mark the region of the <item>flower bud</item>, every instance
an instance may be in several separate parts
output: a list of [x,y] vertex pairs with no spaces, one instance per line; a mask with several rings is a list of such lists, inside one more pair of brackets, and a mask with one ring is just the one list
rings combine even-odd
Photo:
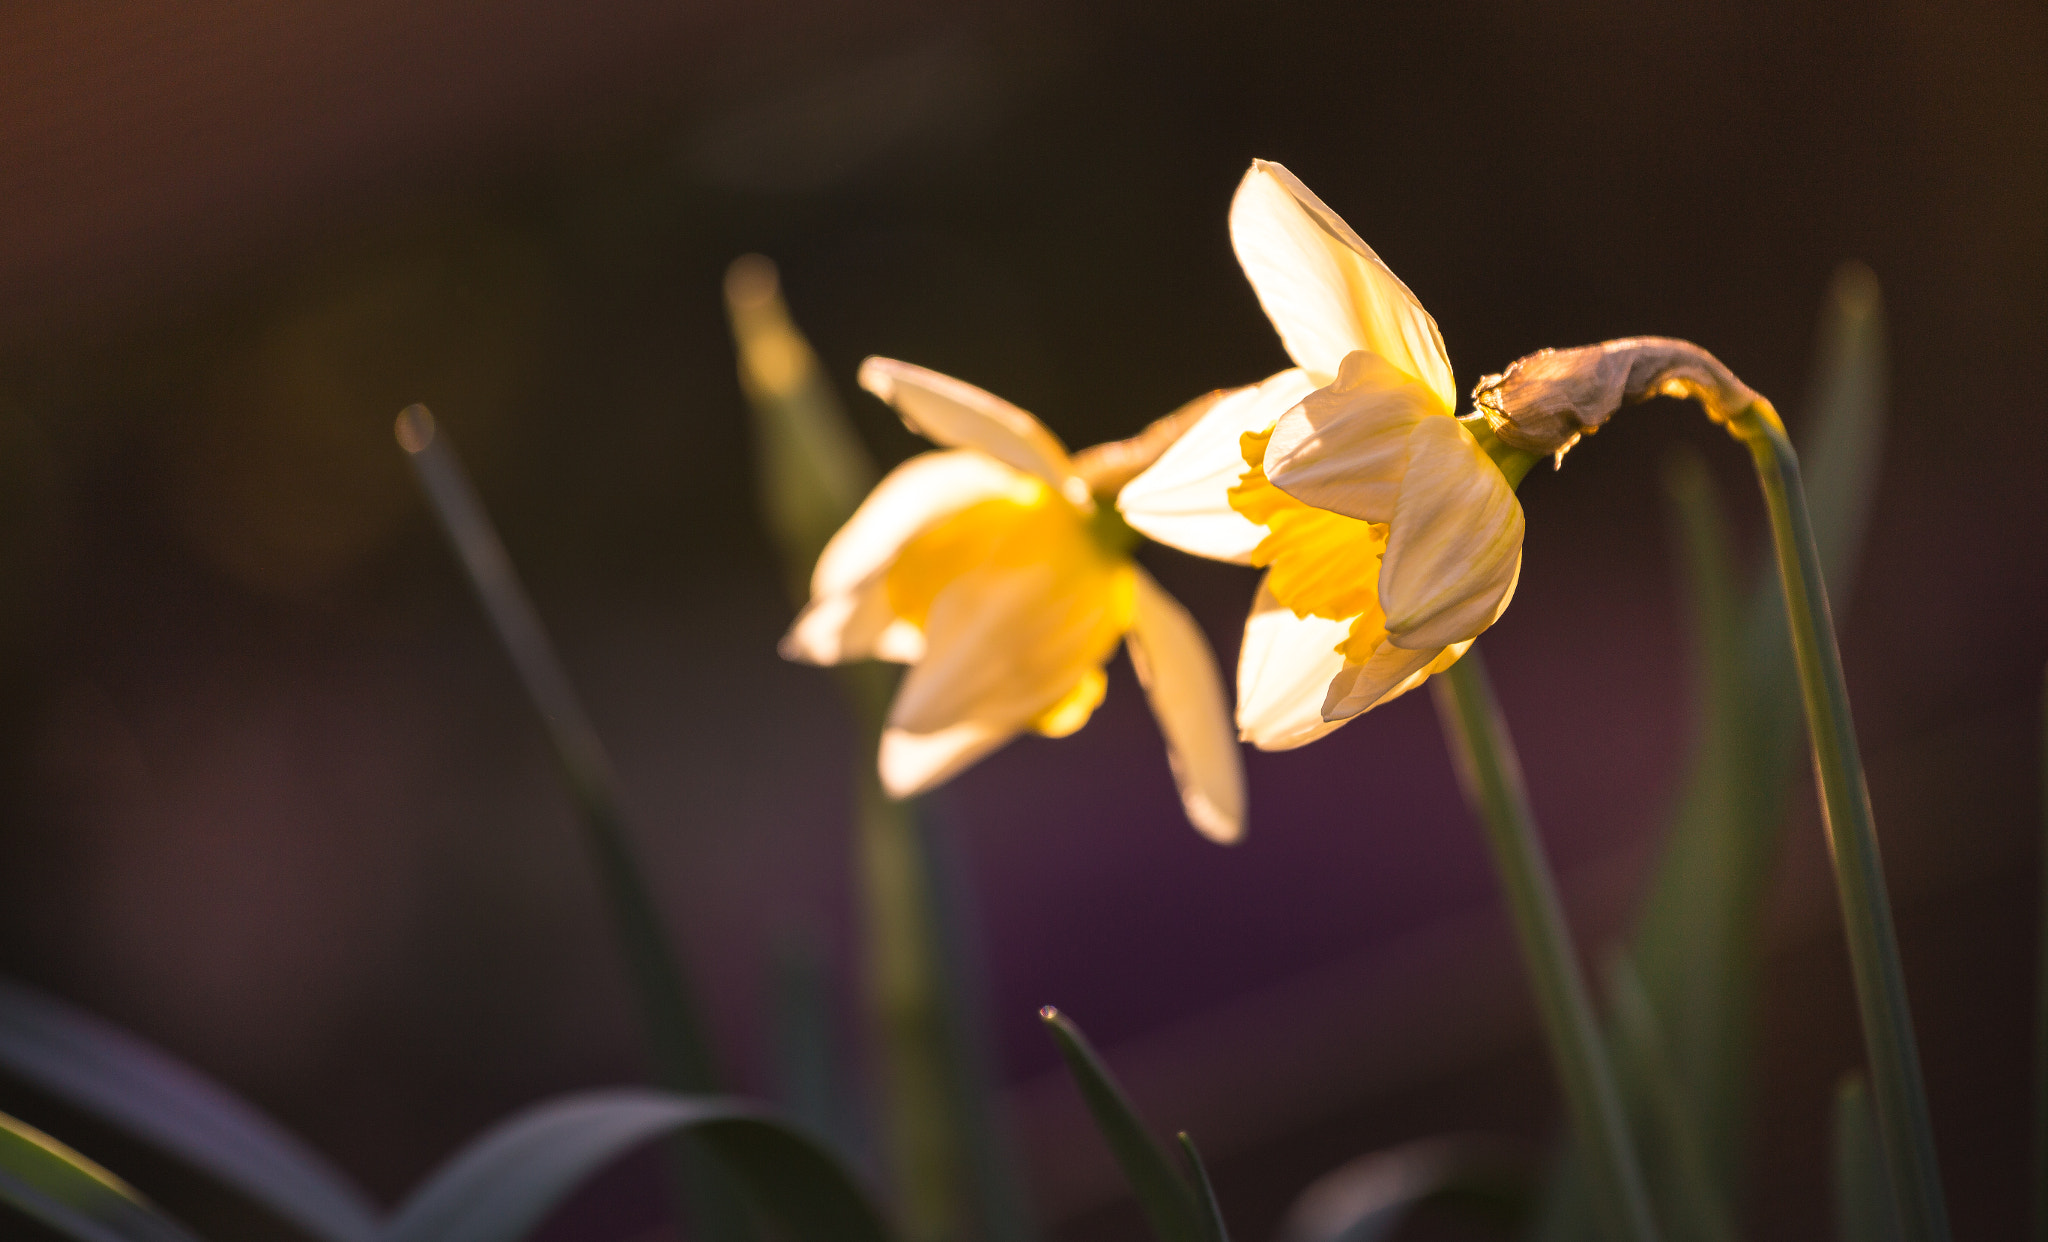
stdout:
[[1695,344],[1674,338],[1634,337],[1568,349],[1544,349],[1517,360],[1501,373],[1483,377],[1471,393],[1476,406],[1500,441],[1519,449],[1560,457],[1584,435],[1595,433],[1621,406],[1660,396],[1697,399],[1715,421],[1725,424],[1761,400],[1718,360]]

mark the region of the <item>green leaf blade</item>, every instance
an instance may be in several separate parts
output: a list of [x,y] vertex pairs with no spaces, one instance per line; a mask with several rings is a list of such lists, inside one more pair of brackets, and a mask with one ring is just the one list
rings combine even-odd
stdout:
[[822,1144],[757,1104],[713,1097],[685,1097],[643,1088],[569,1095],[531,1107],[489,1131],[447,1161],[404,1204],[382,1236],[382,1242],[518,1242],[583,1183],[629,1151],[680,1131],[696,1137],[750,1190],[759,1207],[778,1216],[802,1242],[889,1242],[888,1232],[860,1187]]
[[1899,1242],[1901,1236],[1890,1191],[1869,1092],[1860,1074],[1851,1072],[1838,1083],[1833,1105],[1831,1135],[1831,1158],[1838,1235],[1843,1242]]
[[1050,1005],[1039,1012],[1053,1038],[1099,1130],[1122,1169],[1154,1233],[1163,1242],[1208,1242],[1208,1231],[1191,1187],[1150,1133],[1114,1079],[1077,1026]]
[[53,1138],[5,1114],[0,1114],[0,1200],[77,1242],[197,1242],[193,1235],[164,1215],[112,1174]]
[[375,1242],[379,1214],[365,1193],[303,1142],[228,1089],[175,1058],[117,1027],[19,984],[0,979],[0,1067],[57,1098],[206,1173],[325,1242]]

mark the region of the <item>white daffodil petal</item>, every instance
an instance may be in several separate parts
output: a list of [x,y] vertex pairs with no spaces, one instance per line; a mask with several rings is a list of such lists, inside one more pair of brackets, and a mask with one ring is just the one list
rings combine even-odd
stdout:
[[1006,466],[974,451],[957,450],[919,454],[898,466],[881,481],[825,547],[813,572],[811,585],[814,598],[858,592],[884,571],[906,542],[936,522],[977,502],[1006,495],[1027,499],[1037,485]]
[[884,790],[892,798],[908,798],[928,791],[1007,742],[1020,731],[981,720],[967,720],[924,734],[893,727],[883,730],[878,757],[878,768]]
[[874,655],[878,639],[900,620],[890,606],[881,574],[852,591],[812,597],[780,642],[778,652],[787,660],[827,666]]
[[1393,519],[1409,452],[1408,434],[1422,419],[1450,415],[1425,385],[1377,354],[1362,349],[1346,356],[1335,382],[1310,394],[1277,421],[1263,461],[1266,475],[1275,486],[1301,502],[1363,521],[1386,523]]
[[1236,716],[1241,738],[1267,751],[1296,748],[1325,735],[1345,722],[1324,720],[1321,710],[1331,680],[1343,671],[1345,660],[1335,649],[1347,636],[1350,623],[1317,617],[1300,618],[1275,598],[1263,578],[1246,623],[1237,678],[1238,703]]
[[1086,489],[1074,473],[1062,442],[1031,414],[975,386],[943,374],[891,359],[869,356],[857,373],[860,385],[895,408],[910,429],[943,446],[972,449],[1042,479],[1071,501],[1086,502]]
[[1134,666],[1167,744],[1169,762],[1189,821],[1206,836],[1223,844],[1241,838],[1245,822],[1245,789],[1241,754],[1215,658],[1206,638],[1190,614],[1142,569],[1137,571],[1133,627],[1126,638]]
[[1451,419],[1427,419],[1411,431],[1409,459],[1380,574],[1379,591],[1391,643],[1409,649],[1440,648],[1475,637],[1496,619],[1518,576],[1525,519],[1511,486],[1467,431]]
[[1347,664],[1341,673],[1332,680],[1322,706],[1322,715],[1326,720],[1339,721],[1358,715],[1394,697],[1412,681],[1417,685],[1431,663],[1441,654],[1440,650],[1411,651],[1384,642],[1364,664]]
[[1153,540],[1198,556],[1244,564],[1267,532],[1231,507],[1228,494],[1246,470],[1240,438],[1247,432],[1263,431],[1315,388],[1302,370],[1290,369],[1223,397],[1146,469],[1123,488],[1117,498],[1118,509],[1132,527]]
[[1074,579],[1050,563],[988,567],[963,574],[937,593],[925,625],[926,654],[905,676],[890,710],[888,724],[915,733],[932,733],[970,718],[1017,730],[1060,700],[1089,669],[1107,660],[1124,628],[1110,618],[1117,605],[1111,590],[1075,589]]
[[1357,349],[1370,349],[1423,382],[1448,410],[1457,405],[1452,373],[1437,326],[1410,291],[1344,221],[1286,169],[1270,161],[1255,161],[1239,186],[1229,215],[1233,244],[1244,271],[1291,356],[1322,385],[1334,379],[1344,356]]

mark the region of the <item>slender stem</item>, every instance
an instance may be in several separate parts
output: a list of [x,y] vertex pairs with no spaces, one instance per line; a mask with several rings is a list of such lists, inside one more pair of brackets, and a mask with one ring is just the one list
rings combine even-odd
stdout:
[[1649,1242],[1658,1237],[1640,1164],[1578,959],[1571,945],[1555,883],[1541,847],[1516,752],[1476,648],[1429,683],[1468,799],[1481,818],[1508,903],[1575,1129],[1595,1177],[1610,1236],[1635,1242]]
[[1907,1242],[1946,1242],[1949,1232],[1932,1131],[1874,824],[1838,651],[1796,456],[1769,404],[1757,399],[1730,421],[1730,428],[1750,449],[1766,501],[1809,730],[1826,831],[1865,1036],[1880,1135],[1903,1235]]
[[[550,739],[585,828],[585,837],[641,1007],[660,1084],[681,1093],[715,1092],[716,1073],[695,998],[671,945],[627,827],[615,771],[483,506],[445,433],[439,432],[426,406],[412,405],[399,415],[396,433],[439,522],[465,570]],[[733,1191],[692,1139],[677,1141],[678,1170],[699,1223],[717,1238],[746,1238],[748,1231]]]
[[961,1195],[965,1174],[951,1075],[947,1074],[947,1030],[934,937],[926,861],[911,806],[887,799],[870,764],[863,765],[860,781],[857,839],[869,1009],[887,1102],[887,1138],[902,1227],[909,1242],[934,1242],[957,1235],[963,1222]]
[[[2035,1093],[2034,1106],[2034,1221],[2036,1242],[2048,1242],[2048,836],[2044,836],[2044,853],[2040,944],[2037,964]],[[2048,718],[2044,718],[2042,731],[2044,792],[2044,827],[2048,827]],[[2048,695],[2044,695],[2044,717],[2048,717]]]

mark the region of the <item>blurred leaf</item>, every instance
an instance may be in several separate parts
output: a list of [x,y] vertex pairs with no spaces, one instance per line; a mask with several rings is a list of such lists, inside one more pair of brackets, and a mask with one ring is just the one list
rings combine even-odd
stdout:
[[[1527,1177],[1514,1170],[1501,1144],[1476,1137],[1450,1136],[1417,1141],[1358,1157],[1317,1179],[1300,1193],[1288,1210],[1278,1234],[1282,1242],[1376,1242],[1389,1236],[1417,1210],[1427,1205],[1456,1203],[1485,1209],[1483,1214],[1506,1233],[1517,1228],[1529,1214]],[[1592,1236],[1590,1223],[1573,1238]]]
[[780,547],[794,599],[807,599],[810,572],[825,544],[861,503],[880,475],[851,426],[810,345],[792,321],[782,297],[775,264],[761,255],[746,255],[729,266],[725,286],[727,308],[738,352],[740,380],[754,415],[761,504],[770,531]]
[[1049,1006],[1040,1011],[1099,1130],[1122,1169],[1155,1235],[1163,1242],[1207,1242],[1208,1232],[1195,1193],[1145,1126],[1080,1030],[1065,1016]]
[[775,957],[775,1005],[772,1025],[778,1097],[792,1119],[826,1138],[848,1159],[857,1158],[861,1147],[850,1109],[851,1092],[842,1077],[835,1034],[830,975],[818,944],[810,938],[792,938],[781,945]]
[[780,1220],[794,1238],[816,1242],[888,1242],[888,1231],[856,1182],[821,1143],[755,1104],[711,1097],[686,1097],[650,1090],[616,1090],[566,1096],[531,1107],[489,1131],[453,1157],[404,1203],[383,1235],[383,1242],[518,1242],[583,1183],[630,1150],[681,1130],[697,1136],[750,1192],[759,1207]]
[[[1736,587],[1725,514],[1703,459],[1682,449],[1667,466],[1666,486],[1681,553],[1693,646],[1696,711],[1693,750],[1630,953],[1665,1047],[1684,1110],[1650,1110],[1643,1099],[1631,1099],[1631,1112],[1646,1118],[1644,1159],[1655,1184],[1674,1187],[1673,1153],[1697,1145],[1723,1203],[1739,1200],[1741,1141],[1747,1105],[1761,909],[1779,850],[1790,790],[1805,749],[1794,659],[1776,575],[1766,562],[1745,599]],[[1821,313],[1808,414],[1799,427],[1808,498],[1831,600],[1838,612],[1846,602],[1862,547],[1881,454],[1888,370],[1881,295],[1875,277],[1862,264],[1846,264],[1836,273]],[[1547,1197],[1541,1237],[1571,1237],[1584,1220],[1585,1197],[1575,1154],[1564,1154]],[[1669,1129],[1677,1116],[1690,1116],[1697,1133],[1689,1139]],[[1659,1217],[1669,1220],[1676,1204],[1659,1202]]]
[[1895,1200],[1889,1189],[1871,1102],[1861,1073],[1849,1073],[1838,1084],[1834,1100],[1831,1142],[1838,1233],[1843,1242],[1898,1242],[1900,1235],[1895,1214]]
[[1229,1234],[1214,1189],[1198,1151],[1190,1135],[1183,1130],[1176,1136],[1187,1162],[1190,1178],[1199,1204],[1201,1220],[1208,1242],[1229,1242]]
[[290,1133],[229,1090],[162,1051],[105,1022],[16,983],[0,980],[0,1066],[56,1097],[213,1176],[315,1236],[331,1242],[368,1242],[377,1235],[377,1212],[365,1194],[344,1175]]
[[53,1138],[5,1114],[0,1114],[0,1200],[78,1242],[195,1242],[193,1235],[165,1216],[114,1175]]
[[[1026,1209],[976,1009],[969,922],[917,805],[890,800],[881,792],[871,758],[899,676],[896,666],[868,660],[834,669],[860,726],[857,831],[868,1015],[874,1030],[884,1085],[886,1135],[906,1231],[920,1240],[959,1232],[963,1210],[970,1206],[985,1242],[1030,1242],[1037,1234]],[[780,551],[789,593],[799,605],[808,598],[810,572],[824,546],[862,502],[880,475],[812,351],[788,313],[772,261],[754,254],[734,261],[727,274],[726,299],[738,353],[740,379],[752,409],[763,518]]]
[[1732,1242],[1736,1235],[1729,1205],[1701,1147],[1702,1129],[1691,1110],[1691,1100],[1675,1073],[1666,1040],[1648,994],[1627,955],[1618,953],[1611,964],[1609,988],[1617,1074],[1636,1111],[1634,1132],[1641,1136],[1652,1194],[1670,1208],[1663,1221],[1667,1238],[1700,1242]]

